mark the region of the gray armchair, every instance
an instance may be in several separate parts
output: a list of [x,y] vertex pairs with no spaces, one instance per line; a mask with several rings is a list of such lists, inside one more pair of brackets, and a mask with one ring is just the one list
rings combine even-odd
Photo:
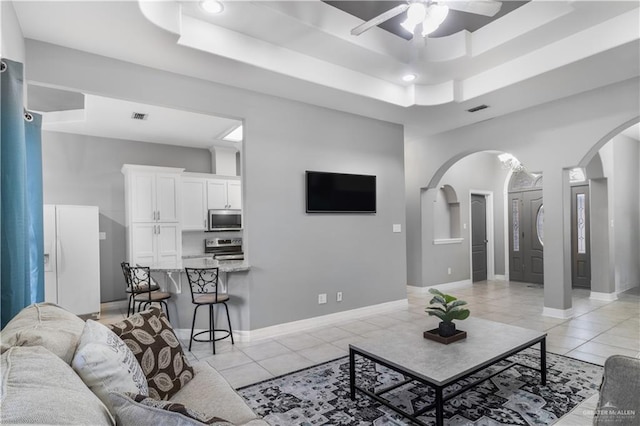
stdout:
[[600,395],[593,423],[597,426],[606,426],[610,425],[621,426],[635,426],[640,425],[640,359],[619,355],[613,355],[606,360],[604,367],[604,375],[600,391]]

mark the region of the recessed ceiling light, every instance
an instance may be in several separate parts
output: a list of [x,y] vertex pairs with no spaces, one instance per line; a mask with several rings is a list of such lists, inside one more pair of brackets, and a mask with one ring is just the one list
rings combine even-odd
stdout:
[[411,82],[413,81],[418,77],[414,74],[407,74],[402,77],[402,80],[406,82]]
[[217,14],[222,12],[224,8],[223,4],[220,1],[216,0],[204,0],[200,2],[200,7],[206,12],[212,14]]

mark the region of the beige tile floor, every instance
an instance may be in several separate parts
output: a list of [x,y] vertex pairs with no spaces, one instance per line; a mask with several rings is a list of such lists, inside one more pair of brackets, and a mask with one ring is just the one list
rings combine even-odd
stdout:
[[[566,320],[541,316],[543,297],[542,286],[523,283],[498,281],[485,281],[449,292],[467,301],[473,316],[548,332],[547,351],[602,365],[608,356],[619,353],[640,358],[640,289],[636,288],[619,296],[618,300],[611,302],[598,301],[589,299],[589,290],[573,289],[574,318]],[[211,343],[194,343],[191,352],[186,351],[190,359],[207,362],[217,369],[236,388],[244,386],[347,355],[348,345],[360,339],[381,335],[395,328],[426,319],[424,308],[430,299],[428,293],[408,296],[409,301],[408,308],[391,311],[385,314],[367,317],[269,339],[232,344],[227,340],[216,343],[217,354],[212,356]],[[114,310],[102,312],[101,322],[113,322],[124,318],[126,311]],[[180,337],[185,350],[188,346],[188,335]]]

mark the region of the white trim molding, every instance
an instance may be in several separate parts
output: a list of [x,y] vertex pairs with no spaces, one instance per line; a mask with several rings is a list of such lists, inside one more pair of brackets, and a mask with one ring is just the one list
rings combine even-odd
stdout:
[[[340,322],[354,320],[373,315],[386,313],[390,311],[408,308],[408,299],[401,299],[396,301],[388,302],[320,316],[276,325],[253,330],[234,330],[234,340],[241,342],[246,342],[276,337],[286,334],[305,331],[314,328],[331,325]],[[180,333],[188,339],[190,335],[190,329],[181,329]]]
[[450,238],[448,239],[434,239],[433,241],[433,245],[439,245],[456,244],[460,244],[465,239],[463,238]]
[[614,301],[618,299],[617,294],[616,292],[609,293],[597,292],[591,291],[590,294],[589,298],[593,300],[606,301]]
[[441,291],[446,291],[469,287],[472,285],[472,281],[469,279],[465,280],[446,283],[422,287],[412,286],[407,286],[407,294],[423,294],[428,293],[430,288],[435,288]]
[[505,275],[497,274],[496,275],[495,273],[494,280],[501,281],[505,281],[507,280]]
[[543,307],[542,315],[555,318],[567,319],[574,317],[573,308],[564,309],[560,309],[545,307]]

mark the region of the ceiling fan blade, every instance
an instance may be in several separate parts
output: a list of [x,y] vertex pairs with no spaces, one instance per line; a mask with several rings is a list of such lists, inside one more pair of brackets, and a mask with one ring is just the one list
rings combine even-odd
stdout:
[[404,12],[409,8],[409,3],[399,5],[387,11],[356,27],[351,30],[351,34],[357,36],[370,29]]
[[456,0],[449,0],[445,1],[439,1],[438,4],[443,4],[454,10],[476,14],[492,17],[500,11],[502,5],[502,1],[490,0],[464,0],[460,1]]

